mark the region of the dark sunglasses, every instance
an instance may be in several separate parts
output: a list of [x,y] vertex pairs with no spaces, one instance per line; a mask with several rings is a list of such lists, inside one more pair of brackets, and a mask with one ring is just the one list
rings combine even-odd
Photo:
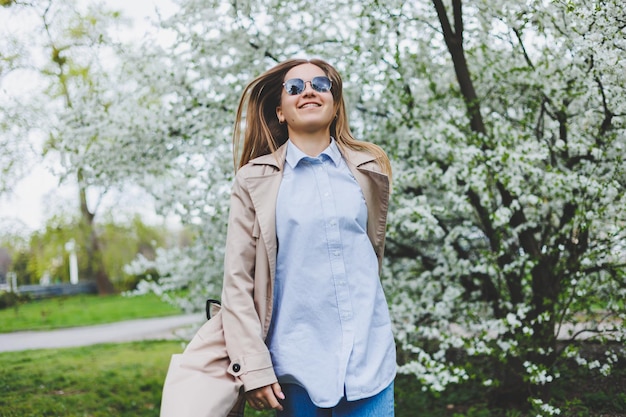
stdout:
[[306,87],[306,83],[310,82],[312,88],[316,91],[322,93],[330,91],[332,84],[331,80],[325,76],[318,76],[309,81],[304,81],[300,78],[296,78],[290,79],[284,82],[283,85],[288,95],[297,95],[302,94]]

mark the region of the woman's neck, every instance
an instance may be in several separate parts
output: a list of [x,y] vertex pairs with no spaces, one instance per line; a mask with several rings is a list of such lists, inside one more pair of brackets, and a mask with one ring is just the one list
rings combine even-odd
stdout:
[[322,134],[305,134],[307,133],[290,134],[290,140],[303,152],[309,156],[316,157],[330,145],[330,133],[326,132]]

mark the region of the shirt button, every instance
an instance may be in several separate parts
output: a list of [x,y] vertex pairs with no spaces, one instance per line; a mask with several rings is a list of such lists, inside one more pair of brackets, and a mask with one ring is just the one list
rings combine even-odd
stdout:
[[330,222],[330,226],[334,226],[338,223],[337,222],[333,220],[331,221]]
[[340,254],[340,251],[334,251],[333,254],[335,256],[340,256],[341,252]]
[[233,372],[237,373],[238,372],[241,370],[241,366],[237,363],[236,363],[234,364],[233,364],[232,368]]

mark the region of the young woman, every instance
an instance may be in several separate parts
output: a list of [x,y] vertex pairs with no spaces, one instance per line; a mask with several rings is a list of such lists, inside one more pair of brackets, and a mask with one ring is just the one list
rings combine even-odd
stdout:
[[338,417],[393,416],[393,382],[396,370],[395,350],[388,310],[379,277],[383,254],[390,183],[390,164],[384,152],[375,145],[355,140],[351,135],[342,93],[342,81],[338,72],[326,61],[294,59],[283,62],[253,80],[244,90],[237,114],[234,136],[235,155],[241,156],[232,194],[226,250],[221,316],[230,374],[241,381],[248,404],[256,410],[275,409],[278,417]]

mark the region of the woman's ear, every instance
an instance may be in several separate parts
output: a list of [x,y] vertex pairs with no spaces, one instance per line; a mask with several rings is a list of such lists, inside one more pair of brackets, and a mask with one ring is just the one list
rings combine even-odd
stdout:
[[277,106],[276,109],[276,113],[278,120],[280,124],[283,124],[285,121],[281,107],[282,106]]

